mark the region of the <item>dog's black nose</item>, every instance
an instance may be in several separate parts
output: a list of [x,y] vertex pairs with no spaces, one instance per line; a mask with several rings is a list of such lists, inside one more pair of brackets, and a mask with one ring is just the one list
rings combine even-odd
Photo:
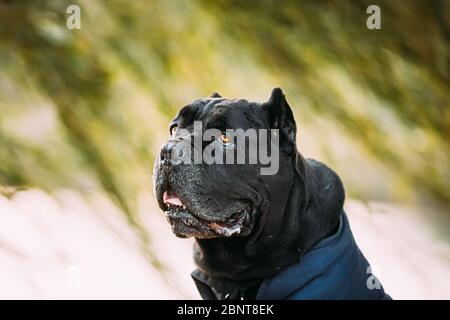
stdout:
[[183,149],[176,142],[170,141],[168,143],[164,145],[161,149],[160,157],[161,161],[181,160],[184,154]]

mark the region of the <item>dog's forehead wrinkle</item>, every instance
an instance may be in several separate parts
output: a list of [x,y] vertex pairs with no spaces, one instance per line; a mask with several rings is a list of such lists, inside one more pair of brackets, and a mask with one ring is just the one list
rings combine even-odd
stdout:
[[188,127],[195,118],[197,113],[198,113],[198,106],[191,104],[183,106],[172,121],[171,120],[170,127],[174,124],[176,124],[180,127]]
[[196,118],[201,118],[206,116],[210,111],[215,109],[218,104],[219,104],[226,99],[214,98],[207,98],[205,99],[198,99],[192,102],[191,105],[195,107],[197,110]]
[[226,100],[227,99],[221,98],[208,98],[203,102],[205,103],[204,108],[207,109],[212,108],[216,106],[222,102]]
[[204,124],[204,128],[207,129],[211,129],[215,128],[220,130],[225,129],[228,127],[228,117],[229,111],[222,107],[217,107],[209,112],[205,115]]
[[257,129],[267,128],[264,121],[264,117],[261,116],[261,111],[257,111],[253,108],[249,108],[243,113],[245,117],[249,124],[249,127]]
[[196,112],[191,111],[192,121],[202,121],[204,130],[205,129],[215,128],[220,130],[240,128],[244,129],[254,127],[260,128],[264,127],[263,121],[259,120],[255,121],[251,121],[251,114],[256,115],[256,119],[260,118],[257,111],[260,107],[258,103],[250,102],[244,99],[205,98],[207,99],[197,99],[190,104],[191,108],[196,109]]

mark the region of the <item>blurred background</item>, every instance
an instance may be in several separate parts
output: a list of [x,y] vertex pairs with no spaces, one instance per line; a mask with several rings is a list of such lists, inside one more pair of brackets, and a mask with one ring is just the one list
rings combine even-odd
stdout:
[[[217,91],[226,97],[239,97],[265,102],[274,86],[282,87],[296,115],[298,129],[298,147],[303,155],[321,160],[337,171],[345,185],[348,198],[346,206],[357,242],[372,264],[387,292],[397,299],[450,299],[450,72],[450,3],[444,0],[372,1],[213,1],[123,1],[12,1],[0,0],[0,298],[151,298],[199,298],[189,275],[193,267],[190,240],[178,240],[172,234],[152,196],[152,171],[154,155],[168,136],[168,122],[183,104]],[[368,30],[366,8],[373,3],[381,8],[381,30]],[[80,5],[82,29],[68,30],[66,8],[72,4]]]

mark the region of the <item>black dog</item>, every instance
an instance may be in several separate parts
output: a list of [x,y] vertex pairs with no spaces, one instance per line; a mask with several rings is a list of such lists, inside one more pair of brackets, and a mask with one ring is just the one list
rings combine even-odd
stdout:
[[[291,110],[281,89],[275,88],[268,101],[262,104],[241,99],[225,99],[215,93],[209,98],[197,100],[181,109],[171,124],[169,142],[163,146],[155,164],[154,185],[159,206],[164,210],[174,233],[180,237],[195,237],[194,258],[198,268],[192,275],[203,298],[208,299],[353,299],[379,299],[388,298],[354,241],[343,208],[345,195],[343,186],[338,176],[325,165],[314,160],[305,160],[296,148],[296,124]],[[276,175],[260,175],[261,164],[176,164],[173,160],[174,154],[185,153],[181,146],[186,137],[194,134],[194,121],[201,121],[204,129],[214,128],[223,132],[227,129],[279,129],[279,169]],[[229,138],[222,134],[203,144],[202,148],[211,143],[229,144]]]

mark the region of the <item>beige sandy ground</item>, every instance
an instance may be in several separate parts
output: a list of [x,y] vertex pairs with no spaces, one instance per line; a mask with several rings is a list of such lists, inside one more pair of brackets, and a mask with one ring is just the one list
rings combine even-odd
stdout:
[[[107,198],[99,194],[83,197],[73,191],[60,191],[55,198],[37,189],[17,193],[11,200],[0,196],[0,298],[50,299],[55,298],[68,299],[95,298],[118,299],[173,299],[182,298],[199,299],[189,275],[194,266],[191,259],[191,241],[178,239],[171,234],[170,229],[150,197],[142,197],[140,208],[145,224],[152,234],[155,251],[166,266],[168,280],[164,280],[160,273],[150,266],[141,253],[140,241],[120,213]],[[424,212],[416,212],[415,209],[378,203],[364,204],[354,200],[347,202],[346,209],[357,241],[389,294],[395,299],[450,299],[450,247],[447,241],[450,229],[448,217]]]

